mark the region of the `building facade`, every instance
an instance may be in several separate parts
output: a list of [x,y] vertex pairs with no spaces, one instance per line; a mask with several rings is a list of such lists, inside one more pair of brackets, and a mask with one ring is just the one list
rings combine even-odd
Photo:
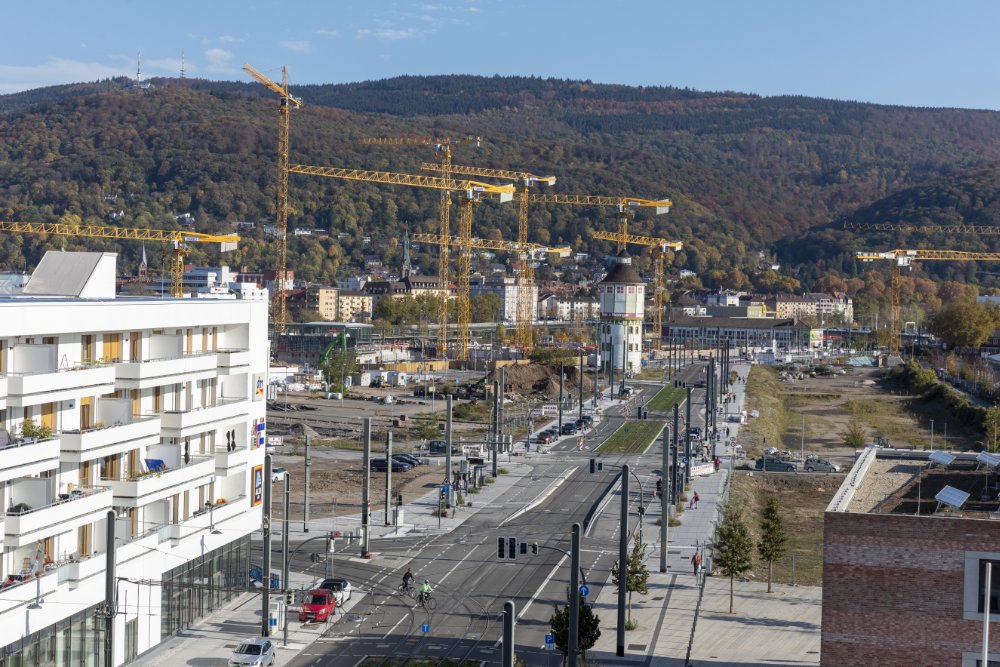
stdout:
[[498,276],[489,278],[477,277],[473,278],[470,285],[470,295],[495,294],[501,298],[501,321],[508,323],[513,323],[517,321],[517,316],[521,302],[525,303],[524,312],[534,313],[538,295],[537,285],[532,284],[531,286],[520,284],[516,278],[507,276]]
[[614,370],[623,370],[627,373],[637,372],[641,369],[645,294],[645,283],[632,266],[631,258],[622,251],[616,259],[616,263],[598,286],[600,309],[600,340],[602,359]]
[[360,291],[344,289],[338,291],[337,304],[337,313],[336,320],[344,322],[370,322],[374,307],[374,298],[370,295]]
[[[7,511],[0,532],[0,654],[3,665],[105,665],[106,639],[113,650],[112,666],[125,663],[216,608],[247,586],[249,535],[260,527],[267,354],[267,301],[114,297],[114,255],[98,253],[48,253],[26,287],[27,296],[0,300],[0,499]],[[110,606],[104,604],[109,535],[113,528],[116,598]]]

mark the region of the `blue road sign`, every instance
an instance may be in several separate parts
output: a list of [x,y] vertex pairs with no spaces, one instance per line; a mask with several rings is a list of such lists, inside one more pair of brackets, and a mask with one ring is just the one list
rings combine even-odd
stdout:
[[424,634],[429,633],[430,629],[430,627],[429,623],[423,623],[421,626],[421,630]]
[[448,484],[444,484],[441,488],[442,493],[448,493],[449,491],[449,486]]
[[589,587],[586,585],[581,585],[579,591],[580,589],[580,594],[584,597],[586,597],[589,593]]
[[271,617],[273,618],[269,618],[269,626],[277,626],[277,618]]
[[550,634],[546,634],[545,637],[545,644],[550,645],[555,643],[555,640],[554,635]]

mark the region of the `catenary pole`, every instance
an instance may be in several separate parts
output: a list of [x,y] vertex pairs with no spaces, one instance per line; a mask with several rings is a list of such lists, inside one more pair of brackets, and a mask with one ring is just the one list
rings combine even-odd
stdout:
[[362,493],[362,524],[361,557],[366,558],[370,555],[369,544],[370,522],[371,514],[370,507],[371,503],[370,496],[370,470],[372,423],[372,417],[365,417],[363,423],[363,468],[364,466]]
[[619,579],[617,602],[616,656],[620,657],[625,656],[626,593],[627,594],[628,565],[627,548],[629,539],[628,530],[629,478],[629,465],[625,463],[622,467],[621,482],[621,496],[618,563]]

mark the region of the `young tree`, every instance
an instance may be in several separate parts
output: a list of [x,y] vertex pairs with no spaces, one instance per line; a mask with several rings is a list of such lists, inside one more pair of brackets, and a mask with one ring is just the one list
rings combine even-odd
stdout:
[[866,430],[858,419],[852,418],[848,424],[847,429],[843,436],[843,442],[845,446],[854,449],[860,449],[865,447],[867,442],[867,435]]
[[[647,585],[650,572],[644,562],[645,545],[637,540],[634,544],[628,560],[628,568],[625,583],[628,596],[628,619],[631,624],[631,609],[632,593],[637,592],[644,594],[648,593]],[[612,581],[616,587],[620,586],[618,562],[612,566]]]
[[[586,657],[586,651],[594,646],[601,635],[599,617],[594,613],[591,605],[585,603],[585,599],[581,595],[579,603],[578,639],[577,648]],[[557,605],[550,619],[550,630],[554,637],[556,646],[562,653],[565,659],[568,654],[569,620],[569,604],[563,606]]]
[[773,563],[785,554],[787,543],[787,537],[779,510],[777,499],[773,494],[767,500],[761,516],[761,536],[757,546],[758,554],[768,565],[768,593],[772,593],[772,585]]
[[321,369],[329,391],[345,391],[341,381],[357,371],[358,366],[356,350],[352,349],[342,350],[337,349],[331,352],[326,362]]
[[727,504],[723,514],[722,521],[718,528],[715,541],[713,555],[713,563],[726,576],[730,577],[730,613],[733,613],[734,583],[735,576],[740,576],[747,572],[752,566],[753,542],[739,509],[733,504]]

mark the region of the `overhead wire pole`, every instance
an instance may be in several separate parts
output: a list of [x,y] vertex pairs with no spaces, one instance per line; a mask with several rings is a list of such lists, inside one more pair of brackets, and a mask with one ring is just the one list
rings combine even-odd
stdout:
[[284,285],[286,281],[288,187],[288,171],[290,128],[289,105],[293,104],[297,109],[302,107],[302,101],[288,93],[287,69],[282,66],[282,83],[278,84],[250,65],[244,64],[243,69],[264,86],[280,96],[279,107],[278,146],[278,175],[276,213],[276,234],[277,238],[275,276],[275,294],[273,295],[272,320],[275,334],[284,333],[287,315]]

